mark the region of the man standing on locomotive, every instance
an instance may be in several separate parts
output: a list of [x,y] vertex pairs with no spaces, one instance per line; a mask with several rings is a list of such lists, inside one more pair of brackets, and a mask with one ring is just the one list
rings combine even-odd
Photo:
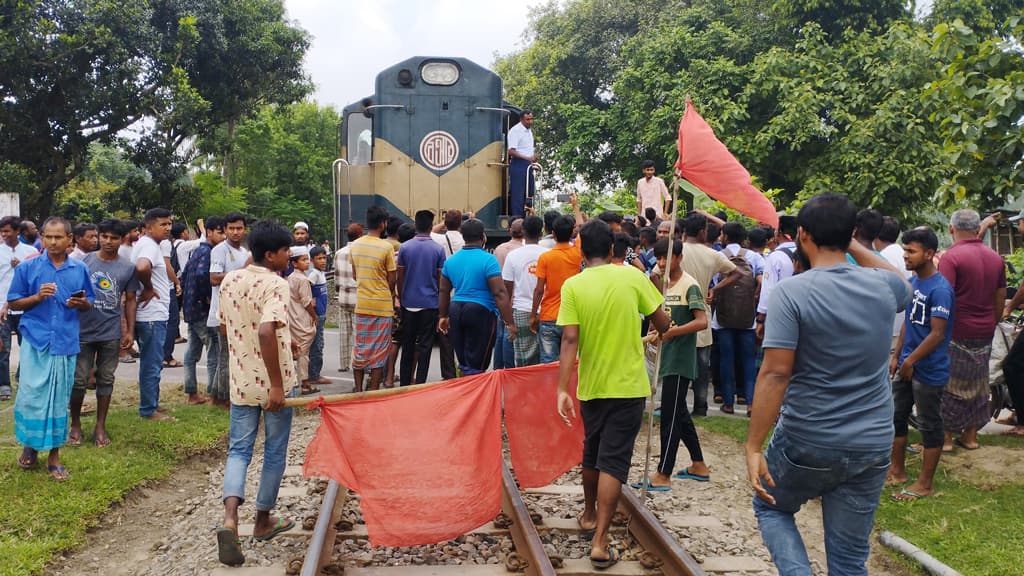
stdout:
[[535,189],[535,181],[529,166],[536,162],[534,139],[532,132],[533,114],[531,110],[525,109],[521,112],[520,122],[508,130],[507,141],[510,164],[509,171],[509,215],[513,217],[525,217],[525,206],[532,206]]

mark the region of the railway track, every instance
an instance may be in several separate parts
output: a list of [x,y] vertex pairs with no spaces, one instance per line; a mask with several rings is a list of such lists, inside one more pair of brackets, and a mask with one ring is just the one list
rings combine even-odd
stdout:
[[[491,526],[482,527],[472,533],[511,537],[515,550],[504,558],[504,564],[422,565],[414,566],[360,567],[341,567],[333,561],[334,545],[336,538],[364,538],[366,532],[341,519],[348,497],[348,490],[333,481],[326,482],[321,505],[315,522],[308,521],[288,535],[308,538],[309,543],[304,557],[291,559],[286,568],[287,575],[320,576],[324,574],[345,574],[361,576],[497,576],[516,573],[532,576],[590,576],[596,574],[623,576],[705,576],[704,570],[631,490],[624,489],[612,529],[613,536],[627,539],[644,549],[635,560],[623,560],[607,571],[594,570],[588,558],[566,559],[558,555],[550,544],[545,544],[541,534],[555,530],[572,533],[581,531],[573,519],[545,518],[530,511],[508,467],[503,466],[502,512]],[[579,486],[552,486],[526,491],[530,495],[580,495]],[[231,571],[238,576],[272,574],[267,568],[244,568]]]

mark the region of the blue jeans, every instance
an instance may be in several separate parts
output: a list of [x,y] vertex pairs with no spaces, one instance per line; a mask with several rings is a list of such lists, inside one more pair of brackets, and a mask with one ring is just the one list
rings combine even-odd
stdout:
[[835,576],[868,575],[866,564],[870,550],[869,538],[890,462],[890,448],[867,451],[816,448],[791,439],[778,426],[765,454],[769,471],[775,481],[775,488],[765,487],[777,502],[774,506],[754,496],[753,505],[763,539],[781,576],[811,576],[812,572],[806,550],[793,516],[806,501],[821,496],[828,574]]
[[[723,405],[728,406],[733,406],[737,390],[746,399],[748,407],[752,404],[756,374],[755,370],[757,349],[755,330],[719,329],[717,333],[719,348],[719,367],[721,379],[721,390],[723,397]],[[738,354],[741,367],[740,373],[736,374],[736,358]]]
[[509,338],[509,333],[504,323],[499,320],[497,328],[497,337],[494,348],[492,369],[496,369],[515,368],[515,356],[513,343]]
[[187,395],[198,394],[198,385],[196,371],[197,364],[205,347],[209,355],[216,355],[216,350],[211,347],[211,337],[205,318],[197,321],[188,323],[188,344],[184,358],[184,390]]
[[319,316],[315,336],[308,355],[309,359],[308,376],[308,380],[315,380],[320,377],[323,365],[324,330],[326,319],[326,315]]
[[154,414],[159,404],[160,388],[160,381],[163,356],[163,348],[166,335],[167,321],[144,321],[135,323],[135,333],[139,346],[139,385],[140,391],[139,414],[143,417],[148,417]]
[[216,388],[216,379],[220,358],[220,344],[219,327],[212,327],[206,326],[207,333],[209,339],[207,351],[207,386],[206,388],[207,394],[212,396]]
[[253,450],[260,425],[260,415],[263,414],[265,432],[264,457],[256,501],[256,511],[270,511],[274,507],[287,462],[287,451],[293,412],[293,408],[283,408],[278,412],[265,412],[261,406],[244,406],[232,404],[230,408],[229,443],[229,450],[224,473],[223,498],[238,497],[241,501],[245,502],[245,486],[247,470],[252,458]]
[[554,321],[541,321],[539,328],[540,356],[540,363],[548,363],[558,361],[560,353],[560,346],[562,334],[562,327],[557,325]]

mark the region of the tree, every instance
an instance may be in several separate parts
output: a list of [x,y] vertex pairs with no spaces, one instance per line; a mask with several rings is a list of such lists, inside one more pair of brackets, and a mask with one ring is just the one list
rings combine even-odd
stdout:
[[[0,156],[7,167],[0,169],[1,185],[22,187],[24,210],[32,216],[44,216],[52,212],[55,190],[85,170],[90,143],[109,143],[123,130],[145,118],[137,159],[151,162],[155,173],[174,163],[189,138],[238,119],[265,102],[291,101],[303,95],[309,86],[300,66],[308,41],[306,34],[286,21],[281,0],[24,0],[0,5],[0,51],[6,60],[0,70]],[[173,179],[162,180],[156,175],[166,198]]]

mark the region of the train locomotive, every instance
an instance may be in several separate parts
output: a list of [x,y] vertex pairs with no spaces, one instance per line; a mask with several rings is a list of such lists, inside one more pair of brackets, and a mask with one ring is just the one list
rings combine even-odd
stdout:
[[470,211],[484,223],[490,246],[509,237],[507,130],[518,122],[520,109],[503,102],[501,77],[465,58],[411,57],[378,73],[373,94],[343,109],[340,158],[333,163],[336,247],[345,241],[343,232],[351,222],[363,222],[368,206],[381,205],[391,214],[410,221],[417,210],[429,209],[435,213],[439,222],[446,209]]

